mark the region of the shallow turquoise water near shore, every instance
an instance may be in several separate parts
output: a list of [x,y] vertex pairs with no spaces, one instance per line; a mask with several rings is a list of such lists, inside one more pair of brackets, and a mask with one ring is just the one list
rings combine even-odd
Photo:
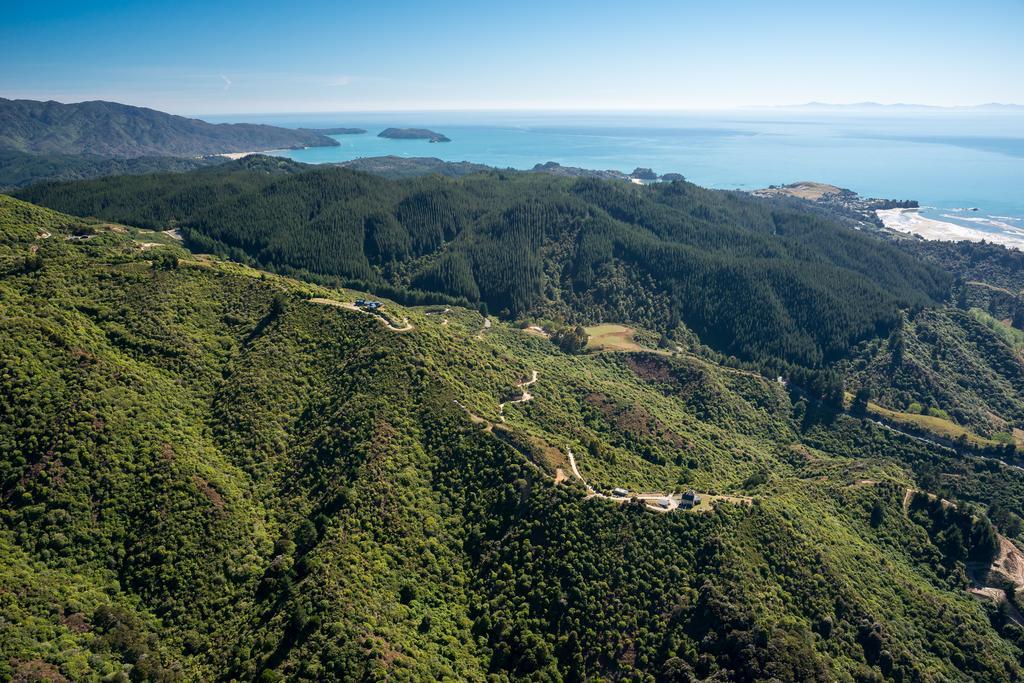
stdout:
[[[827,112],[782,109],[668,114],[543,114],[443,112],[368,114],[304,114],[235,118],[295,127],[353,126],[368,129],[365,135],[335,136],[341,146],[282,151],[278,153],[308,163],[334,162],[369,156],[432,156],[451,161],[469,161],[500,167],[527,169],[547,161],[587,168],[629,171],[638,166],[649,167],[659,173],[679,172],[695,183],[709,187],[746,190],[804,180],[826,181],[867,196],[919,200],[927,216],[985,230],[1001,231],[1000,224],[1024,228],[1024,112],[963,111]],[[429,127],[453,139],[448,143],[378,138],[376,134],[387,126]],[[977,207],[977,212],[954,211]]]

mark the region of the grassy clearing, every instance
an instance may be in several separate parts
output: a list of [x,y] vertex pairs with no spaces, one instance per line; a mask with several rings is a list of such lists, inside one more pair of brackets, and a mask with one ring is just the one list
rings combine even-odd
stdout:
[[637,331],[633,328],[618,324],[602,324],[585,328],[589,337],[587,346],[587,350],[602,351],[627,351],[631,352],[648,350],[636,343],[634,339]]
[[710,513],[714,511],[717,502],[722,502],[740,505],[750,506],[754,504],[754,498],[746,496],[724,495],[718,495],[702,493],[699,503],[688,510],[688,512],[699,513]]
[[984,324],[1012,347],[1019,352],[1024,352],[1024,331],[1016,329],[1006,322],[998,319],[978,308],[972,308],[968,311],[973,317]]
[[166,246],[180,247],[182,242],[170,236],[165,232],[139,229],[131,229],[115,224],[108,223],[95,227],[99,230],[107,230],[117,233],[122,233],[129,232],[136,243]]
[[954,440],[964,437],[968,444],[978,447],[985,447],[997,445],[995,441],[978,435],[950,420],[935,416],[898,411],[886,408],[873,402],[868,402],[868,413],[895,423],[905,424],[910,427],[925,430],[943,438]]

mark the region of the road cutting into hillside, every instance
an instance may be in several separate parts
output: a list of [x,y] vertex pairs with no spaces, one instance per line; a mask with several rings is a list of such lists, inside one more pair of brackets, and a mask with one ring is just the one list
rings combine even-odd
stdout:
[[483,316],[482,326],[476,335],[474,339],[483,339],[484,333],[488,331],[492,327],[492,322],[488,316]]
[[[682,503],[682,495],[659,492],[642,492],[622,496],[608,495],[593,488],[585,479],[579,469],[574,452],[567,445],[566,453],[572,475],[585,486],[586,498],[598,498],[618,504],[622,504],[635,500],[643,501],[645,509],[653,512],[666,513],[679,510]],[[539,371],[532,370],[530,379],[519,382],[515,385],[523,391],[520,398],[500,403],[498,413],[500,422],[505,423],[504,410],[506,405],[531,401],[534,397],[528,389],[539,380]],[[714,501],[721,500],[734,503],[750,505],[754,502],[752,498],[735,496],[712,496],[704,493],[701,498],[708,503],[707,510]],[[494,432],[495,424],[475,414],[466,406],[456,399],[454,403],[465,411],[472,422],[485,425],[485,431]],[[554,478],[555,484],[561,484],[569,479],[562,468],[556,468]],[[524,455],[528,462],[539,468],[530,458]]]
[[[1009,598],[1005,585],[1010,584],[1016,590],[1024,589],[1024,553],[1007,537],[997,532],[996,536],[1000,546],[994,558],[987,565],[977,562],[967,564],[973,584],[966,590],[977,599],[988,600],[996,604],[1007,603],[1011,619],[1024,626],[1024,617]],[[933,501],[938,497],[908,486],[902,500],[903,514],[909,518],[911,504],[916,493],[924,493]],[[938,498],[943,507],[957,508],[954,502]],[[978,565],[985,569],[979,572]]]
[[[572,473],[585,486],[587,493],[586,498],[599,498],[620,504],[636,499],[642,501],[648,510],[661,513],[676,511],[681,505],[681,498],[669,493],[651,492],[639,493],[623,496],[612,496],[596,491],[583,477],[578,468],[575,457],[571,447],[567,447],[566,451]],[[657,503],[661,501],[667,501],[666,507]]]
[[578,469],[575,459],[574,454],[571,448],[567,448],[567,454],[571,469],[576,478],[585,484],[589,491],[590,487],[586,483],[584,479]]
[[878,426],[911,439],[951,450],[959,454],[961,450],[966,451],[971,456],[996,462],[1010,469],[1024,472],[1024,467],[1004,461],[1000,458],[983,454],[974,449],[947,438],[936,435],[925,435],[904,430],[887,421],[870,416],[867,421]]
[[[445,316],[451,312],[451,308],[445,308],[442,310],[436,310],[428,311],[423,314],[426,316]],[[440,324],[443,326],[447,326],[449,323],[449,319],[446,317],[442,317]]]
[[308,302],[317,304],[333,306],[357,312],[375,317],[388,329],[394,332],[406,332],[414,330],[415,328],[406,317],[402,317],[403,327],[394,326],[386,317],[378,313],[362,309],[350,302],[345,302],[319,297],[315,297],[307,300]]
[[522,390],[521,398],[505,402],[499,404],[499,419],[505,423],[504,412],[505,405],[519,403],[524,403],[533,400],[533,395],[527,390],[530,386],[537,382],[538,376],[538,370],[533,370],[531,379],[527,381],[517,384]]

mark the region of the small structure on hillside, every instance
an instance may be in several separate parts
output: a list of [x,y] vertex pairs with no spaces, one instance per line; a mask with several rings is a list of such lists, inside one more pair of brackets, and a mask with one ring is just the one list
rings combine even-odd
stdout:
[[383,303],[379,301],[366,300],[362,299],[355,299],[355,305],[360,308],[371,311],[376,311],[383,307]]
[[699,494],[693,490],[689,490],[682,494],[681,498],[680,507],[684,509],[690,509],[698,505],[701,499]]
[[628,490],[620,487],[612,488],[612,495],[616,497],[625,497],[629,494]]

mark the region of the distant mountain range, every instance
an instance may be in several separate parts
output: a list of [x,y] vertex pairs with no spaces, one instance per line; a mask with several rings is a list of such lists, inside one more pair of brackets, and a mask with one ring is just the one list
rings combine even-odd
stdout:
[[201,120],[172,115],[150,109],[103,101],[64,104],[54,101],[12,100],[0,98],[0,149],[37,154],[88,154],[105,157],[177,156],[190,157],[226,153],[315,146],[337,146],[336,141],[316,131],[296,130],[256,124],[212,124]]
[[333,127],[331,128],[323,128],[299,129],[302,130],[307,130],[324,135],[354,135],[365,134],[367,131],[361,128],[343,127]]
[[782,105],[776,108],[795,109],[884,109],[888,110],[907,109],[952,110],[993,111],[1024,111],[1024,105],[1008,103],[987,103],[976,105],[968,105],[946,106],[905,103],[884,104],[870,101],[855,103],[829,103],[815,102],[793,105]]

